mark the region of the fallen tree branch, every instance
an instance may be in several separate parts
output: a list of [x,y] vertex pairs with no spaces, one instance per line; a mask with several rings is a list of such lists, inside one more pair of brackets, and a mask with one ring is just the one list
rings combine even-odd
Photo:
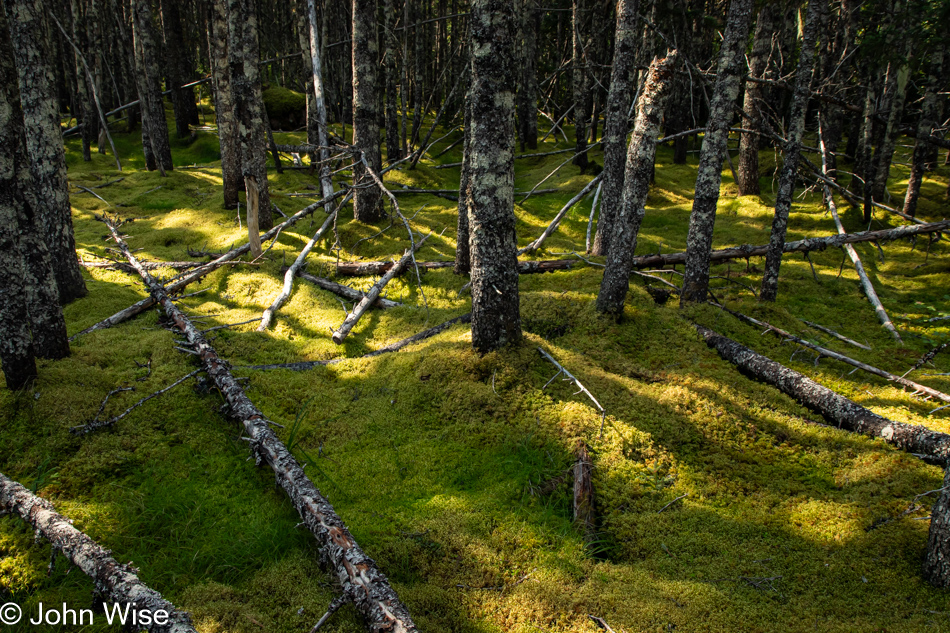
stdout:
[[537,348],[543,357],[558,368],[558,372],[546,383],[542,390],[547,387],[550,383],[562,373],[567,377],[564,380],[572,381],[579,389],[578,393],[583,393],[587,395],[601,413],[605,414],[605,409],[596,399],[592,394],[577,378],[564,368],[561,364],[542,348]]
[[[96,593],[106,600],[116,604],[131,605],[129,623],[133,618],[148,630],[157,633],[196,633],[188,613],[180,610],[162,597],[160,593],[145,585],[137,576],[138,571],[130,565],[121,564],[105,549],[88,536],[75,528],[70,520],[57,513],[50,502],[34,495],[22,485],[0,474],[0,507],[6,512],[14,513],[33,526],[37,534],[49,540],[55,552],[58,551],[93,580]],[[144,625],[146,613],[153,624]]]
[[[205,265],[205,262],[174,261],[170,262],[141,262],[141,265],[147,270],[157,270],[165,268],[176,270],[191,270]],[[79,260],[80,266],[89,269],[93,269],[116,270],[132,274],[136,273],[135,269],[128,264],[122,262],[112,261],[85,261]]]
[[859,343],[830,329],[815,323],[802,319],[802,322],[809,326],[819,331],[823,332],[851,345],[869,351],[873,350],[870,346]]
[[519,256],[527,252],[535,252],[541,245],[558,227],[560,223],[571,208],[591,192],[602,180],[602,175],[598,175],[587,184],[584,188],[562,207],[542,234],[542,235],[524,247],[517,251]]
[[131,264],[136,267],[152,295],[186,338],[229,406],[231,415],[241,423],[249,437],[249,446],[258,463],[264,461],[274,470],[278,483],[289,496],[301,517],[320,545],[321,560],[336,576],[346,600],[352,602],[371,631],[410,633],[417,630],[407,610],[373,560],[364,553],[332,507],[305,474],[303,469],[270,427],[272,423],[250,400],[223,360],[186,316],[173,302],[164,288],[153,279],[146,270],[137,268],[138,263],[118,233],[114,223],[107,222],[115,239]]
[[400,260],[384,274],[382,278],[374,284],[366,294],[347,316],[341,325],[332,335],[332,340],[337,344],[341,344],[362,316],[378,298],[383,288],[402,271],[413,258],[415,251],[419,249],[429,236],[427,234],[423,239],[411,246]]
[[[366,262],[341,262],[336,265],[336,274],[344,276],[358,276],[381,275],[390,270],[395,263],[388,261],[370,261]],[[569,269],[578,263],[577,260],[565,259],[553,260],[519,261],[519,274],[534,274]],[[415,262],[420,269],[429,270],[454,267],[454,261],[435,261],[425,262]]]
[[[311,275],[299,269],[296,274],[299,277],[322,289],[326,290],[351,301],[356,302],[360,301],[366,294],[352,287],[337,283],[324,278]],[[385,309],[395,307],[403,307],[402,303],[379,297],[373,305],[376,307]]]
[[697,330],[709,347],[714,348],[722,358],[732,363],[754,378],[772,385],[811,409],[817,411],[839,428],[883,439],[890,444],[921,457],[930,463],[945,464],[950,460],[950,435],[929,430],[924,427],[891,421],[816,383],[807,377],[707,328],[697,325]]

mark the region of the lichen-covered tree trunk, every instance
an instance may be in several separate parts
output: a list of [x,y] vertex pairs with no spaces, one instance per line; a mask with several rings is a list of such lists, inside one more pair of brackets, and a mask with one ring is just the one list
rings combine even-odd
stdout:
[[850,187],[853,192],[861,191],[864,199],[864,222],[870,222],[872,209],[871,200],[871,191],[873,155],[873,136],[874,116],[877,98],[876,83],[876,78],[872,77],[870,68],[866,68],[864,73],[867,86],[857,145],[855,152],[855,171]]
[[942,491],[932,509],[928,545],[927,551],[923,568],[923,576],[933,585],[939,587],[950,587],[950,466],[945,473]]
[[155,37],[154,20],[148,0],[132,0],[133,25],[137,45],[141,54],[141,66],[137,68],[137,74],[141,76],[140,87],[140,105],[144,119],[148,119],[148,137],[155,160],[164,172],[173,170],[173,165],[161,86],[161,77],[158,60],[159,54]]
[[471,267],[469,237],[469,209],[471,161],[471,146],[470,142],[471,124],[471,95],[470,90],[465,97],[463,121],[463,156],[460,174],[460,183],[458,199],[457,234],[456,256],[454,270],[456,274],[465,275],[469,274]]
[[873,199],[879,201],[885,201],[887,180],[889,176],[897,139],[900,132],[899,126],[906,99],[908,79],[910,71],[908,65],[912,52],[912,38],[907,38],[901,64],[895,68],[894,92],[892,98],[889,98],[888,116],[882,140],[874,157],[874,167],[871,194]]
[[[309,72],[312,91],[312,97],[309,101],[315,121],[316,129],[316,144],[321,148],[318,153],[321,163],[319,169],[322,193],[326,198],[333,193],[332,179],[330,175],[329,157],[330,157],[326,103],[323,76],[323,61],[320,34],[321,25],[318,21],[315,0],[306,0],[307,8],[307,25],[304,29],[308,35],[308,47],[304,58],[310,60]],[[327,207],[328,212],[333,207]]]
[[521,0],[521,11],[520,20],[522,39],[522,74],[518,89],[517,100],[518,135],[522,152],[526,149],[537,149],[538,143],[537,116],[538,85],[537,72],[537,58],[538,54],[537,37],[540,26],[541,12],[537,9],[536,0]]
[[573,115],[575,120],[575,156],[572,163],[584,170],[588,167],[587,144],[588,124],[590,115],[588,106],[589,102],[590,82],[585,47],[586,42],[583,35],[585,30],[587,13],[585,5],[587,0],[572,0],[572,90],[574,109]]
[[[379,126],[377,112],[376,80],[378,60],[378,47],[376,39],[376,0],[352,0],[353,125],[353,144],[377,174],[381,168],[381,159],[379,147]],[[382,215],[381,193],[362,164],[356,160],[353,169],[353,184],[358,187],[354,197],[354,218],[361,222],[376,222]]]
[[726,156],[729,128],[732,120],[744,66],[744,54],[753,4],[751,0],[731,0],[726,26],[719,57],[716,82],[711,101],[707,128],[701,150],[693,204],[687,240],[687,259],[681,295],[681,305],[705,301],[708,290],[709,262],[716,212],[720,192],[722,163]]
[[914,149],[907,190],[904,201],[903,212],[908,215],[915,216],[923,175],[926,171],[932,170],[935,166],[930,160],[930,144],[920,139],[921,136],[929,136],[933,134],[940,111],[940,104],[937,93],[943,80],[942,72],[945,60],[945,46],[937,46],[930,62],[927,81],[917,129],[917,138]]
[[[751,132],[743,132],[740,136],[737,170],[737,184],[740,195],[756,195],[760,193],[759,178],[759,151],[762,139],[755,132],[761,131],[765,109],[765,88],[763,84],[752,81],[746,81],[743,108],[744,115],[742,127],[747,128]],[[777,5],[770,3],[762,7],[758,13],[749,62],[749,75],[754,78],[763,78],[769,64],[776,15],[778,11]]]
[[387,160],[391,162],[402,157],[402,153],[399,138],[399,123],[397,109],[397,80],[399,72],[396,62],[396,48],[398,44],[396,33],[393,29],[394,5],[394,0],[384,0],[384,18],[383,35],[385,42],[382,66],[385,74],[385,119]]
[[230,69],[228,62],[228,35],[227,0],[213,0],[211,8],[211,38],[212,70],[216,120],[217,124],[222,167],[224,209],[236,209],[239,201],[239,193],[243,186],[237,130],[231,93]]
[[[43,6],[39,0],[3,0],[16,64],[24,123],[29,132],[26,143],[37,198],[43,201],[40,211],[46,244],[51,256],[58,289],[60,302],[64,304],[88,294],[76,256],[63,143],[60,128],[50,55],[45,43],[49,41],[43,22]],[[5,145],[0,151],[9,152]]]
[[185,60],[188,50],[183,38],[181,17],[179,7],[180,0],[161,0],[160,5],[164,40],[166,88],[170,90],[176,128],[177,138],[188,138],[191,133],[189,125],[192,120],[192,112],[195,106],[193,88],[180,88],[186,81],[187,74]]
[[515,17],[511,0],[473,0],[471,6],[471,56],[472,60],[471,107],[469,206],[468,212],[470,237],[472,294],[472,342],[475,350],[484,353],[520,342],[522,336],[520,323],[517,254],[514,208],[514,163],[515,84],[514,51]]
[[783,159],[770,236],[770,245],[765,264],[759,299],[763,301],[774,301],[777,295],[779,274],[800,156],[811,84],[822,4],[828,0],[810,0],[805,20],[795,86],[788,122],[787,140],[783,149]]
[[592,251],[593,255],[608,255],[610,248],[610,243],[614,228],[614,221],[620,205],[623,189],[626,154],[625,145],[628,127],[628,115],[633,97],[634,82],[636,78],[636,50],[639,38],[638,25],[638,0],[618,0],[616,7],[615,45],[610,84],[606,106],[604,130],[602,145],[604,155],[602,195],[600,205],[600,213]]
[[612,226],[613,233],[607,255],[606,266],[596,304],[597,311],[618,317],[622,315],[638,234],[643,217],[655,158],[656,142],[659,136],[667,100],[672,90],[674,71],[678,58],[677,52],[673,49],[664,59],[655,59],[652,63],[638,103],[636,122],[626,154],[625,173],[622,184],[622,193],[616,218]]
[[[241,160],[241,170],[247,194],[248,222],[249,236],[258,230],[267,230],[273,226],[266,169],[266,152],[267,132],[259,68],[258,25],[255,3],[251,0],[228,0],[229,49],[228,47],[232,102],[234,107]],[[255,210],[258,216],[255,226],[251,227],[251,217]]]

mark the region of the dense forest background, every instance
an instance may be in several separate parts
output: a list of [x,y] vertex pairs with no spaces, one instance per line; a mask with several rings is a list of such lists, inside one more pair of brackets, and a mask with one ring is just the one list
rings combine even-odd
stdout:
[[950,630],[950,377],[949,139],[950,3],[920,0],[810,1],[492,0],[2,0],[0,15],[0,307],[0,506],[0,620],[13,630],[64,631],[64,622],[12,623],[12,612],[35,618],[41,603],[95,611],[95,623],[67,630],[108,631],[101,604],[135,602],[134,612],[168,610],[171,624],[139,623],[150,631],[459,631]]

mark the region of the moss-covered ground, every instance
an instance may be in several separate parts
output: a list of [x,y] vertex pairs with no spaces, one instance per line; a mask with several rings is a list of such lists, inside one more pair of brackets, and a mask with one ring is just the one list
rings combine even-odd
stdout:
[[[521,278],[523,347],[482,357],[472,353],[468,329],[460,325],[401,352],[299,372],[249,370],[241,365],[357,356],[471,310],[463,280],[446,268],[423,275],[426,310],[413,276],[404,275],[385,290],[406,307],[368,313],[342,347],[328,337],[345,315],[337,298],[299,281],[271,331],[258,334],[253,324],[215,331],[212,344],[248,382],[247,393],[271,419],[361,544],[386,572],[423,632],[595,631],[591,613],[620,631],[950,631],[950,593],[929,587],[919,576],[933,496],[914,498],[940,486],[941,471],[882,443],[821,425],[821,419],[774,389],[745,377],[701,343],[690,322],[707,324],[889,418],[950,432],[950,415],[881,380],[796,349],[707,305],[686,311],[653,302],[641,277],[632,280],[624,322],[602,321],[592,309],[602,269],[582,264],[574,270]],[[67,429],[92,420],[110,389],[135,387],[111,397],[103,416],[113,415],[194,368],[154,310],[127,323],[76,339],[69,359],[40,363],[40,379],[27,393],[0,390],[0,471],[36,490],[123,561],[133,561],[145,581],[190,612],[202,632],[306,632],[334,596],[333,582],[317,568],[317,549],[268,469],[253,466],[236,424],[220,414],[221,396],[193,381],[139,408],[109,431],[78,438]],[[716,266],[713,292],[728,305],[900,375],[934,344],[950,339],[950,320],[926,321],[950,313],[950,253],[946,241],[889,244],[856,246],[879,293],[906,340],[900,347],[879,325],[841,251],[813,253],[817,281],[801,255],[785,259],[777,304],[759,306],[750,289],[759,286],[761,259]],[[222,251],[244,239],[235,212],[222,210],[217,143],[214,133],[200,132],[194,143],[174,143],[175,171],[166,178],[143,170],[138,134],[115,134],[125,169],[120,175],[108,155],[83,164],[76,139],[67,144],[77,249],[87,261],[113,256],[96,213],[119,212],[137,255],[154,261],[192,259],[187,249]],[[179,303],[205,327],[257,318],[280,290],[280,265],[293,259],[323,217],[287,229],[261,263],[221,269],[189,290],[203,292]],[[91,602],[91,581],[62,562],[47,576],[48,551],[17,518],[0,519],[0,595],[33,612],[39,602],[85,607]],[[684,248],[698,153],[685,165],[672,165],[672,150],[662,147],[637,252],[678,251]],[[776,186],[767,163],[762,196],[739,198],[726,168],[714,244],[766,243]],[[338,253],[327,236],[310,255],[309,270],[332,277],[335,259],[393,258],[409,243],[401,226],[351,247],[386,226],[359,226],[346,211],[340,216]],[[75,333],[146,295],[138,277],[96,268],[85,273],[90,295],[65,307],[69,332]],[[416,231],[433,232],[418,259],[451,259],[455,248],[455,204],[442,198],[404,195],[398,199]],[[588,544],[572,524],[570,468],[577,439],[587,440],[593,455],[598,532]],[[519,245],[527,244],[590,177],[566,167],[550,182],[564,193],[534,197],[516,207]],[[440,158],[386,175],[396,187],[453,188],[459,171],[433,167],[460,160],[461,144]],[[793,205],[789,239],[832,234],[835,229],[816,192],[805,192]],[[590,197],[572,211],[538,258],[583,250]],[[288,192],[313,192],[317,180],[301,170],[269,176],[274,203],[289,215],[309,202]],[[927,176],[919,217],[930,220],[946,217],[947,166]],[[556,371],[537,354],[542,345],[587,386],[607,409],[606,420],[570,383],[545,384]],[[567,155],[517,161],[517,188],[528,189]],[[947,352],[911,377],[950,393],[950,368]],[[814,321],[874,347],[869,353],[807,328],[799,319]],[[325,625],[330,632],[363,630],[348,606]],[[908,169],[895,164],[889,191],[902,197]],[[842,211],[847,230],[865,229],[856,210]],[[877,210],[871,227],[897,226],[900,220]],[[120,177],[124,180],[95,190],[108,204],[75,187],[101,185]],[[548,139],[538,151],[565,148]],[[908,162],[909,148],[900,147],[897,162]],[[368,288],[371,278],[345,281]],[[288,132],[278,142],[304,139]]]

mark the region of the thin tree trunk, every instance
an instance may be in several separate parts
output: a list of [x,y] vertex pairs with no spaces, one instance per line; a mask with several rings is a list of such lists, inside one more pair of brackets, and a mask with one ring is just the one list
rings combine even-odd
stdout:
[[184,65],[182,57],[187,53],[182,31],[182,24],[178,4],[179,0],[161,0],[160,4],[164,41],[166,87],[170,90],[176,128],[176,134],[179,139],[190,138],[190,111],[194,104],[194,92],[192,88],[182,89],[181,86],[185,83],[185,75],[182,71]]
[[943,80],[942,71],[945,59],[945,46],[938,46],[934,52],[929,67],[928,77],[919,119],[910,175],[904,202],[903,213],[915,218],[920,189],[924,172],[932,170],[935,166],[929,160],[930,144],[920,138],[934,134],[934,129],[938,122],[940,104],[937,93]]
[[537,58],[538,52],[537,37],[540,26],[541,13],[536,7],[536,0],[521,0],[521,13],[520,20],[522,35],[522,76],[518,92],[518,135],[521,145],[521,151],[525,151],[526,147],[533,150],[538,147],[537,112],[538,86],[537,71]]
[[140,105],[144,119],[148,121],[148,138],[157,166],[162,173],[173,170],[172,157],[161,87],[161,77],[158,64],[158,51],[155,36],[154,21],[148,0],[132,0],[132,6],[134,35],[141,54],[141,64],[136,71],[140,78]]
[[[77,88],[75,114],[81,125],[81,133],[82,155],[85,162],[91,161],[90,148],[97,131],[96,118],[91,102],[79,51],[75,50],[73,55]],[[72,34],[73,40],[77,47],[81,47],[84,42],[82,37],[85,33],[81,12],[76,0],[70,0],[70,8],[72,19]]]
[[[352,8],[353,122],[353,144],[358,152],[365,157],[371,168],[378,174],[381,168],[381,159],[379,147],[379,128],[376,104],[376,84],[378,48],[375,32],[376,16],[376,0],[353,0]],[[379,220],[382,216],[383,207],[380,192],[360,160],[354,160],[353,173],[353,184],[358,188],[354,197],[354,218],[360,222],[371,223]]]
[[597,311],[618,317],[622,315],[629,284],[629,278],[639,230],[643,217],[655,156],[656,142],[659,136],[667,100],[671,92],[675,66],[678,60],[678,53],[672,49],[664,59],[655,59],[651,65],[638,105],[637,117],[633,133],[628,147],[620,208],[612,227],[613,231],[607,256],[606,266],[596,304]]
[[723,39],[719,59],[716,83],[710,106],[710,114],[701,151],[687,242],[687,260],[681,298],[681,307],[691,303],[705,301],[708,290],[709,262],[716,211],[720,190],[722,164],[726,155],[729,130],[741,81],[744,64],[744,54],[752,8],[752,0],[731,0],[725,33]]
[[470,236],[472,295],[472,343],[475,350],[484,353],[519,343],[522,336],[520,323],[516,234],[514,210],[514,92],[515,88],[514,47],[515,23],[514,8],[509,0],[473,0],[471,6],[471,54],[472,60],[471,107],[469,207],[468,211]]
[[[39,0],[3,0],[9,22],[10,41],[14,51],[25,127],[31,132],[25,137],[37,198],[44,202],[39,208],[46,241],[56,278],[60,302],[64,304],[87,294],[76,253],[66,175],[66,168],[49,53],[44,43],[50,41],[43,26],[43,7]],[[4,146],[3,153],[9,152],[9,148]]]
[[780,268],[797,173],[809,97],[812,78],[821,7],[828,0],[810,0],[804,25],[795,88],[788,123],[787,141],[784,147],[782,167],[779,179],[779,188],[776,198],[774,216],[770,236],[770,248],[766,259],[759,297],[760,301],[776,301]]
[[471,91],[465,96],[463,126],[463,157],[460,175],[460,183],[458,199],[456,254],[454,272],[460,275],[468,275],[471,269],[469,222],[470,200],[470,179],[472,167],[471,160]]
[[[764,101],[766,86],[760,82],[746,81],[743,108],[745,115],[742,126],[751,131],[740,134],[738,163],[737,168],[737,184],[740,195],[756,195],[760,194],[759,177],[759,151],[761,144],[761,137],[753,132],[761,131],[765,112]],[[770,59],[777,5],[770,3],[762,7],[758,13],[749,62],[749,76],[763,79]]]
[[240,149],[238,143],[238,135],[231,92],[230,69],[228,63],[228,33],[227,0],[212,0],[211,11],[212,69],[216,122],[217,122],[222,168],[224,209],[236,209],[239,202],[239,191],[243,189],[243,179],[241,171]]
[[309,56],[311,63],[311,80],[314,93],[313,104],[317,127],[317,144],[321,148],[318,153],[321,162],[320,171],[321,190],[324,198],[333,194],[333,187],[330,171],[329,159],[330,155],[326,106],[324,84],[322,73],[323,64],[321,42],[318,35],[318,25],[315,0],[307,0],[309,31]]
[[886,188],[898,136],[900,132],[900,121],[906,99],[907,85],[910,71],[907,63],[910,59],[912,52],[911,39],[907,38],[908,42],[905,48],[905,60],[896,70],[894,95],[890,102],[889,112],[882,142],[874,159],[874,167],[872,190],[872,198],[877,201],[884,202],[886,197]]
[[609,92],[607,97],[606,114],[602,144],[604,156],[601,210],[593,245],[592,255],[605,255],[609,254],[611,237],[614,231],[614,220],[620,207],[623,190],[626,155],[625,144],[628,128],[628,116],[633,98],[634,82],[636,78],[636,49],[639,38],[638,25],[638,0],[618,0],[616,7],[615,45]]
[[245,184],[248,211],[257,210],[257,226],[248,226],[250,236],[259,230],[269,230],[273,225],[266,169],[266,152],[267,132],[259,66],[258,24],[254,0],[228,0],[229,40],[229,59],[231,90],[241,154],[241,169]]
[[866,74],[867,87],[857,147],[855,153],[855,175],[852,181],[851,190],[858,191],[855,185],[860,180],[862,194],[864,200],[863,215],[864,222],[870,222],[872,211],[871,187],[873,175],[873,137],[874,115],[877,98],[875,81],[868,70]]
[[927,552],[923,568],[923,574],[926,580],[936,587],[950,587],[950,466],[945,473],[943,484],[939,497],[932,509]]
[[587,13],[585,5],[587,0],[572,0],[572,87],[574,108],[575,130],[575,156],[572,163],[584,170],[588,167],[587,141],[589,110],[588,106],[590,89],[590,80],[587,65],[587,52],[585,48],[586,41],[583,35]]
[[396,49],[398,42],[392,23],[395,15],[394,0],[384,0],[384,14],[383,35],[385,42],[382,64],[385,75],[385,120],[387,159],[390,163],[403,157],[399,137],[399,124],[397,106],[397,79],[399,71],[396,62]]
[[[414,48],[413,60],[414,68],[413,97],[414,105],[412,129],[406,153],[410,153],[417,140],[423,117],[422,106],[424,99],[424,63],[423,52],[424,36],[422,27],[413,28]],[[422,11],[419,6],[423,0],[404,0],[408,3],[414,2],[413,16],[414,22],[420,22],[422,18]]]

